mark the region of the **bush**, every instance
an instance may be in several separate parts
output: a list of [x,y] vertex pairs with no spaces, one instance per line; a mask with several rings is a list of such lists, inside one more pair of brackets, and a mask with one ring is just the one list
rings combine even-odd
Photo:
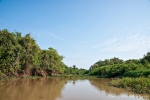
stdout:
[[133,70],[126,72],[125,72],[123,76],[126,77],[142,77],[140,76],[148,77],[150,74],[150,69],[140,69],[138,70]]
[[112,80],[110,83],[111,85],[116,87],[123,88],[129,88],[131,91],[139,93],[150,93],[150,80],[147,78],[142,77],[138,78],[128,78],[127,76],[127,78]]

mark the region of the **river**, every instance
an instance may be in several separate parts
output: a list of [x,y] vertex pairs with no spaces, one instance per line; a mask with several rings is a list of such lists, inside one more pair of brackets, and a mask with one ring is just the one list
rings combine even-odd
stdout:
[[47,78],[27,79],[16,79],[8,81],[0,81],[0,100],[150,100],[150,95],[146,94],[137,94],[132,92],[125,89],[121,89],[110,86],[107,85],[107,84],[111,79],[91,78],[85,79],[87,78],[81,78],[70,77],[66,78]]

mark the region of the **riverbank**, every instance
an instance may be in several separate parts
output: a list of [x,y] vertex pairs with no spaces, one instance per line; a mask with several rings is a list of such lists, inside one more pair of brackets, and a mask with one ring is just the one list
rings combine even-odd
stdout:
[[24,76],[26,77],[19,76],[15,77],[17,76],[9,76],[1,78],[0,79],[2,81],[6,81],[15,79],[20,78],[32,79],[41,78],[59,78],[63,77],[61,78],[66,77],[70,77],[75,78],[73,77],[80,78],[100,78],[98,76],[94,76],[84,75],[55,75],[51,76],[43,76],[45,77],[41,76]]
[[130,78],[126,77],[126,78],[119,79],[115,79],[110,82],[110,85],[113,86],[120,88],[124,88],[137,93],[149,93],[150,95],[150,79],[148,78],[143,77],[137,78]]

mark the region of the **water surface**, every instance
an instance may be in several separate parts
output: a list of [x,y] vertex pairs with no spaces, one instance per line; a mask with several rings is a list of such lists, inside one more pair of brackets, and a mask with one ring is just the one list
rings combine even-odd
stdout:
[[67,78],[49,78],[29,79],[17,79],[9,81],[4,82],[0,81],[0,100],[150,100],[150,95],[146,94],[137,94],[124,89],[120,89],[106,85],[106,83],[110,81],[110,79],[96,79],[98,78],[92,79],[87,79],[81,78],[69,77]]

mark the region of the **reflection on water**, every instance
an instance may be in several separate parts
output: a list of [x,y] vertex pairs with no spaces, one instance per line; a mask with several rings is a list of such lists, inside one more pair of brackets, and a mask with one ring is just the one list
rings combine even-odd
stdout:
[[61,91],[64,85],[64,84],[68,81],[60,78],[51,78],[49,79],[43,78],[39,79],[21,79],[10,81],[3,83],[0,84],[0,100],[56,100],[56,98],[61,96]]
[[112,80],[110,79],[90,79],[90,81],[91,85],[92,85],[97,88],[100,92],[105,92],[107,96],[108,97],[109,97],[117,99],[118,97],[118,100],[124,99],[124,98],[133,100],[137,99],[136,100],[138,99],[145,100],[150,100],[150,95],[146,94],[138,94],[130,91],[126,89],[117,88],[110,86],[109,86],[106,84]]
[[0,82],[0,100],[128,100],[126,99],[133,100],[150,100],[150,95],[142,94],[142,95],[127,91],[127,90],[115,88],[107,85],[105,84],[111,80],[109,79],[84,79],[72,77],[67,77],[69,78],[51,78],[31,79],[18,79],[10,81],[4,82]]

